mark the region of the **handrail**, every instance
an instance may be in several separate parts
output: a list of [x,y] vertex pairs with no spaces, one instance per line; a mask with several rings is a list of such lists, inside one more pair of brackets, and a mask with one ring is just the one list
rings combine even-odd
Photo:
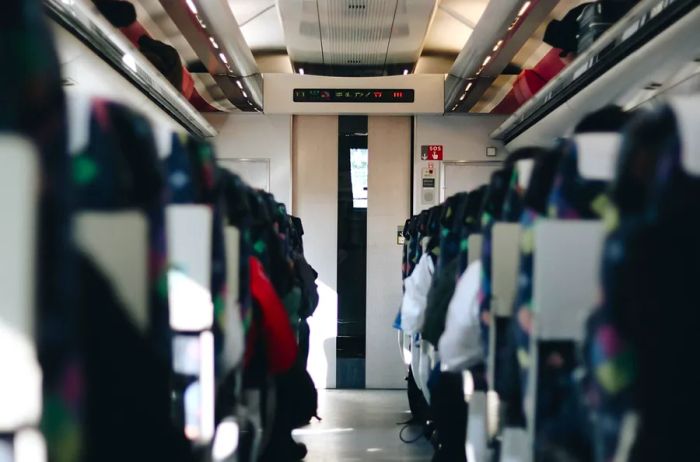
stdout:
[[492,138],[509,142],[529,128],[608,71],[620,63],[629,55],[654,39],[658,34],[700,5],[696,0],[643,0],[626,15],[609,29],[587,50],[580,55],[556,77],[550,81],[532,98],[517,110],[497,129],[491,134]]
[[211,0],[207,1],[195,0],[160,0],[160,3],[188,42],[228,99],[241,110],[246,111],[263,110],[263,88],[262,77],[254,57],[226,0]]
[[111,24],[99,14],[94,6],[86,4],[83,0],[43,0],[47,10],[51,18],[78,38],[152,100],[186,129],[194,135],[202,137],[214,137],[217,133],[215,129],[129,41],[113,28]]
[[490,2],[449,72],[445,82],[445,112],[454,111],[466,112],[477,103],[493,82],[503,71],[541,23],[545,20],[552,9],[558,4],[559,0],[500,0],[496,2]]

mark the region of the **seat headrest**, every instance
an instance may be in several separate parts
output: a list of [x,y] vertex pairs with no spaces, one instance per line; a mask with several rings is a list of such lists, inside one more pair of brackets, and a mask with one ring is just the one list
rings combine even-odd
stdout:
[[621,134],[613,132],[592,132],[574,135],[573,140],[576,145],[577,151],[578,167],[579,175],[585,179],[596,180],[610,181],[614,179],[622,138]]
[[694,96],[675,97],[670,99],[669,104],[675,115],[681,143],[681,151],[682,165],[686,172],[692,175],[700,175],[700,95],[692,95]]
[[516,162],[516,168],[518,172],[518,186],[524,190],[528,187],[532,173],[535,163],[535,159],[522,159]]
[[69,93],[67,96],[68,132],[68,139],[69,155],[75,155],[79,153],[88,146],[90,134],[90,123],[92,104],[92,98],[87,95],[76,93]]
[[154,122],[152,123],[154,135],[158,152],[159,159],[166,159],[172,153],[173,147],[173,137],[176,136],[170,128],[166,125]]

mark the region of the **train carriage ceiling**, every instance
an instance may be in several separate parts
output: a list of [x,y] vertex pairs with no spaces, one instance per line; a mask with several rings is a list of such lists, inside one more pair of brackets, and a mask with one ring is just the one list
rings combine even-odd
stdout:
[[[329,75],[383,75],[400,74],[404,71],[426,73],[446,73],[484,12],[489,0],[214,0],[228,3],[262,73],[279,72],[302,72]],[[192,49],[164,10],[159,0],[134,0],[139,10],[148,15],[143,24],[154,29],[153,34],[176,47],[184,59],[191,62],[197,59]]]
[[[198,61],[198,57],[192,47],[164,9],[159,0],[135,0],[131,1],[135,6],[138,20],[149,33],[156,39],[164,42],[174,47],[178,52],[185,65]],[[210,74],[205,72],[192,72],[195,86],[201,95],[213,106],[219,110],[228,112],[235,111],[236,107],[228,100],[221,88]]]
[[[469,40],[479,21],[499,21],[503,18],[489,17],[489,11],[499,10],[488,6],[494,2],[512,2],[518,9],[522,5],[537,5],[539,0],[245,0],[167,0],[206,8],[214,4],[218,7],[227,5],[261,73],[298,73],[328,75],[376,76],[409,73],[450,73],[457,57],[464,48],[474,46]],[[493,80],[480,98],[466,110],[473,112],[493,112],[511,89],[518,73],[538,63],[552,48],[542,41],[545,26],[551,19],[559,18],[584,0],[549,0],[555,6],[545,12],[543,21],[511,58],[509,63]],[[221,91],[193,49],[163,7],[165,0],[130,0],[136,3],[145,26],[158,38],[174,46],[195,75],[198,89],[208,95],[210,100],[222,100]]]
[[[311,65],[311,72],[319,72],[326,65],[326,72],[336,74],[360,73],[364,75],[400,74],[406,72],[445,73],[464,45],[485,8],[489,0],[305,0],[309,4],[318,6],[315,18],[312,8],[305,21],[310,25],[315,21],[315,27],[319,32],[314,39],[317,53],[296,55],[304,50],[295,46],[294,40],[289,40],[300,30],[292,17],[288,21],[286,15],[282,13],[288,52],[298,70],[305,61]],[[284,12],[298,4],[300,0],[279,0],[279,12]]]

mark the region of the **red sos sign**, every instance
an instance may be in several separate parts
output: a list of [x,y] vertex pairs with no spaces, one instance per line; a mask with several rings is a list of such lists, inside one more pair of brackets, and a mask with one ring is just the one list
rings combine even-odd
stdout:
[[443,145],[427,145],[427,160],[439,161],[443,160]]

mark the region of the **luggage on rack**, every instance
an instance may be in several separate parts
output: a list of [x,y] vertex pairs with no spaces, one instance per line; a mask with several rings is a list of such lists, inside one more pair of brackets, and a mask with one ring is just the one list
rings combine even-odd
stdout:
[[626,14],[629,9],[637,2],[626,0],[602,0],[595,3],[589,4],[584,7],[577,19],[578,24],[577,43],[577,52],[580,54],[587,50],[605,31]]

